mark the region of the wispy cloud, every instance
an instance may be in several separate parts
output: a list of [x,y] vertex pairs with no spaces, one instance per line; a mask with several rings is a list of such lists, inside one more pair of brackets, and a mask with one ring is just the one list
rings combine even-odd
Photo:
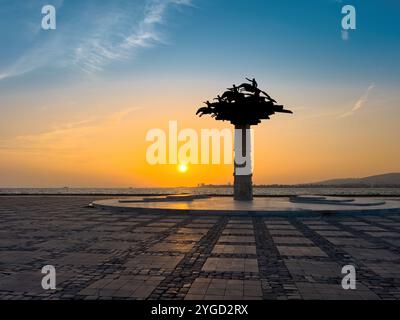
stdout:
[[363,108],[368,101],[369,96],[371,91],[375,88],[375,84],[371,83],[369,86],[365,91],[361,97],[357,100],[351,110],[340,115],[339,118],[341,118],[348,117],[353,115],[358,111]]
[[[24,74],[45,66],[69,67],[74,66],[81,70],[91,74],[103,70],[106,65],[113,61],[120,60],[126,60],[133,57],[139,49],[153,46],[165,42],[163,27],[165,28],[168,10],[173,7],[191,5],[191,0],[146,0],[129,2],[117,0],[111,2],[103,3],[84,1],[76,7],[69,8],[68,19],[64,18],[62,10],[69,6],[76,6],[76,4],[66,2],[61,9],[62,1],[59,2],[57,13],[58,24],[56,30],[50,31],[40,31],[36,42],[29,48],[7,68],[0,71],[0,81],[12,77]],[[83,4],[89,4],[83,10]]]
[[56,53],[58,49],[58,39],[53,39],[47,42],[40,46],[28,49],[25,53],[14,61],[8,68],[3,71],[0,71],[0,80],[8,78],[22,75],[49,64],[51,64],[52,59],[57,57]]
[[13,151],[18,152],[32,151],[37,152],[47,150],[55,150],[69,152],[83,145],[89,144],[103,132],[113,132],[120,126],[124,119],[128,118],[131,113],[141,110],[141,107],[131,107],[100,117],[92,117],[78,121],[62,123],[55,126],[47,131],[37,133],[33,133],[21,135],[5,140],[0,140],[0,153]]

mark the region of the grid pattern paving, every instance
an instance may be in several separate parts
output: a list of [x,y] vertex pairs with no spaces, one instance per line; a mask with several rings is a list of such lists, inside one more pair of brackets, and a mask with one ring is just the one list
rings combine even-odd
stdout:
[[[400,214],[352,216],[296,216],[291,217],[259,215],[240,216],[216,215],[147,214],[142,212],[119,213],[103,211],[86,207],[96,196],[0,196],[0,299],[207,299],[225,300],[266,299],[400,299]],[[57,290],[44,290],[41,286],[43,275],[40,270],[46,265],[53,265],[56,269]],[[343,290],[341,267],[351,264],[356,268],[357,281],[355,290]]]

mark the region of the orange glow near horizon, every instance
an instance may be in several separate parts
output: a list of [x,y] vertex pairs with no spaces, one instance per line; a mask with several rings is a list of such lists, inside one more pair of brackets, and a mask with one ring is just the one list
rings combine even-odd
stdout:
[[[233,181],[233,165],[205,165],[187,164],[191,169],[177,168],[177,164],[165,165],[149,165],[146,160],[146,149],[151,143],[145,141],[146,134],[152,127],[168,131],[168,121],[177,120],[179,129],[192,128],[199,133],[202,128],[233,129],[229,123],[216,121],[207,117],[198,118],[194,114],[204,97],[212,97],[217,90],[203,88],[203,93],[195,93],[190,86],[178,94],[172,94],[168,87],[158,94],[163,98],[154,97],[154,93],[144,91],[141,96],[131,96],[126,86],[120,85],[115,90],[115,100],[99,93],[96,97],[84,98],[87,107],[74,110],[62,99],[58,97],[60,114],[59,123],[55,125],[48,112],[33,114],[18,114],[8,129],[13,130],[12,126],[18,126],[18,118],[31,118],[31,123],[39,126],[29,128],[25,123],[19,124],[26,133],[0,138],[0,187],[160,187],[195,186],[201,183],[212,184],[226,184]],[[287,98],[278,91],[275,95],[278,100],[294,111],[294,115],[277,115],[255,127],[255,140],[254,151],[255,161],[253,181],[257,184],[286,184],[318,181],[338,177],[358,177],[400,170],[400,150],[398,146],[398,122],[400,110],[393,105],[385,105],[372,101],[370,106],[353,116],[343,117],[337,116],[352,107],[345,103],[339,108],[340,100],[333,103],[325,102],[323,112],[318,109],[326,97],[321,94],[311,106],[306,96],[300,93],[294,101],[293,94]],[[387,114],[380,111],[386,107]]]

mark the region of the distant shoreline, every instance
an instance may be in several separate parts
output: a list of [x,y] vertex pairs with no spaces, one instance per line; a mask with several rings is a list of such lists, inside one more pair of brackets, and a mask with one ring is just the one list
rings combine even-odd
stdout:
[[[201,194],[213,196],[232,197],[233,193],[232,186],[219,185],[211,186],[204,186],[198,187],[155,188],[71,188],[67,187],[59,188],[0,188],[0,196],[52,196],[75,197],[89,196],[96,197],[131,197],[162,196],[178,194]],[[324,185],[320,186],[312,185],[255,185],[253,194],[257,197],[287,197],[299,195],[314,195],[325,196],[348,197],[400,197],[400,186],[372,187],[330,186]]]
[[[273,184],[271,185],[253,185],[253,188],[310,188],[390,188],[388,189],[395,188],[400,188],[400,185],[394,184],[396,185],[390,185],[382,184],[384,185],[374,184],[353,184],[355,185],[347,184],[339,185],[331,184],[333,185],[325,184],[296,184],[292,185],[280,184]],[[202,185],[193,188],[233,188],[233,185]]]
[[[136,196],[140,197],[155,196],[154,194],[103,194],[80,193],[82,194],[74,193],[68,194],[46,193],[0,193],[0,197],[25,197],[29,196],[40,197],[38,196],[47,197],[129,197]],[[322,196],[341,197],[389,197],[400,198],[400,193],[398,194],[385,195],[379,194],[325,194],[317,194]],[[285,198],[298,195],[296,194],[287,194],[283,195],[252,195],[256,197]],[[232,197],[234,194],[209,194],[209,196],[214,197]],[[158,194],[156,195],[163,196],[173,195],[174,194]]]
[[[228,189],[233,188],[233,185],[211,185],[188,186],[168,187],[0,187],[0,193],[2,193],[2,190],[162,190],[185,189],[217,189],[226,188]],[[352,189],[359,188],[371,188],[394,189],[400,189],[400,185],[397,184],[393,185],[386,185],[372,184],[368,185],[360,184],[350,185],[346,184],[342,185],[337,185],[333,184],[331,185],[325,184],[271,184],[267,185],[253,185],[253,188],[261,189],[276,188],[319,188],[323,189],[334,188],[348,188]]]

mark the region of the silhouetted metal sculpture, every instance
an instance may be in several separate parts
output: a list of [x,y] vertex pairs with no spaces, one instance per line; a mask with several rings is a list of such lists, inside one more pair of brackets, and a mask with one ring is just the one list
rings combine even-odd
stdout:
[[[269,96],[266,92],[259,89],[256,79],[245,78],[251,83],[244,83],[239,86],[234,85],[221,95],[214,99],[218,102],[205,102],[206,107],[199,108],[196,115],[202,116],[208,114],[217,120],[224,121],[230,121],[235,127],[235,159],[234,182],[234,196],[235,200],[252,200],[253,196],[252,183],[252,167],[248,174],[239,174],[238,171],[245,166],[250,166],[250,163],[240,164],[236,161],[239,157],[242,158],[251,159],[251,142],[249,136],[250,126],[259,124],[264,119],[270,119],[270,116],[276,113],[292,113],[292,111],[284,109],[284,105],[277,105],[275,100]],[[236,154],[237,150],[241,150],[242,155]]]

